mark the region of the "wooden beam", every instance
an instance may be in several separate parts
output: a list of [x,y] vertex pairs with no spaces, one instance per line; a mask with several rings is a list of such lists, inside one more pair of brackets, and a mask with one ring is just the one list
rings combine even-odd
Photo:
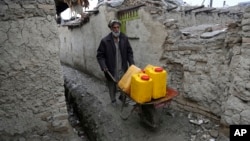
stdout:
[[168,8],[167,11],[169,12],[173,10],[178,8],[178,6],[174,6],[176,7]]
[[195,14],[196,15],[203,12],[206,13],[210,13],[214,10],[216,10],[216,8],[204,8],[206,9],[202,9],[194,12]]
[[204,7],[204,5],[196,7],[186,10],[184,10],[185,14],[189,13],[194,10],[200,9]]

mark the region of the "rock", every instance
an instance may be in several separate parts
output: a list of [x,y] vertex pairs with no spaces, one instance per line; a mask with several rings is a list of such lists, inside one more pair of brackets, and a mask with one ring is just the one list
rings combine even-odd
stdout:
[[205,32],[212,32],[213,30],[213,28],[211,27],[207,27],[205,30]]
[[202,34],[201,35],[200,37],[204,39],[212,38],[219,35],[223,33],[225,33],[225,31],[226,29],[222,30],[219,30],[211,32],[207,32]]
[[203,120],[190,120],[190,122],[194,124],[199,125],[203,124]]
[[238,25],[237,23],[231,23],[228,25],[228,29],[234,29],[239,26]]
[[70,126],[68,122],[68,120],[63,120],[65,121],[60,120],[62,121],[54,121],[52,122],[53,130],[54,131],[62,133],[68,133],[69,128],[70,130],[69,126]]
[[209,134],[211,135],[211,137],[217,138],[219,134],[220,133],[216,130],[212,130],[210,132],[209,130]]

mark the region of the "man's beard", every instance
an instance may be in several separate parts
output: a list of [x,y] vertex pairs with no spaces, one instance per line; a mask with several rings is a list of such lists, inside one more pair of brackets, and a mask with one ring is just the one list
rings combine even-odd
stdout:
[[113,32],[112,30],[112,35],[117,38],[118,36],[119,38],[120,32],[121,31],[115,32]]

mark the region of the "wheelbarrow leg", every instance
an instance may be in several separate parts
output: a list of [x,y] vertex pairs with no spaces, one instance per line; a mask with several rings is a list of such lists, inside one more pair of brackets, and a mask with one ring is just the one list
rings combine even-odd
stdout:
[[134,105],[132,110],[130,110],[129,114],[126,116],[122,115],[123,112],[121,111],[120,117],[124,120],[127,120],[137,108],[137,105]]
[[122,94],[122,92],[119,99],[122,101],[121,112],[122,112],[124,107],[126,106],[126,96],[127,98],[126,94]]
[[130,111],[128,115],[125,116],[122,114],[123,112],[125,106],[126,108],[127,104],[126,102],[127,96],[126,94],[121,94],[122,98],[121,97],[122,103],[120,116],[123,120],[127,120],[137,108],[137,104],[135,105],[133,105],[133,107]]
[[152,128],[153,128],[153,129],[158,127],[158,122],[159,118],[156,110],[153,104],[149,104],[151,105],[142,105],[140,106],[141,112],[139,114],[141,121],[147,125],[148,126]]

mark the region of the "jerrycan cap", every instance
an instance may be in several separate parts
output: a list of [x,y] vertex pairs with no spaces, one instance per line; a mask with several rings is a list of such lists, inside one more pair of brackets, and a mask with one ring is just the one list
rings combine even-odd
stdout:
[[163,70],[163,68],[161,67],[157,67],[153,70],[156,72],[162,72]]
[[151,78],[147,75],[142,75],[141,78],[143,80],[149,80]]

